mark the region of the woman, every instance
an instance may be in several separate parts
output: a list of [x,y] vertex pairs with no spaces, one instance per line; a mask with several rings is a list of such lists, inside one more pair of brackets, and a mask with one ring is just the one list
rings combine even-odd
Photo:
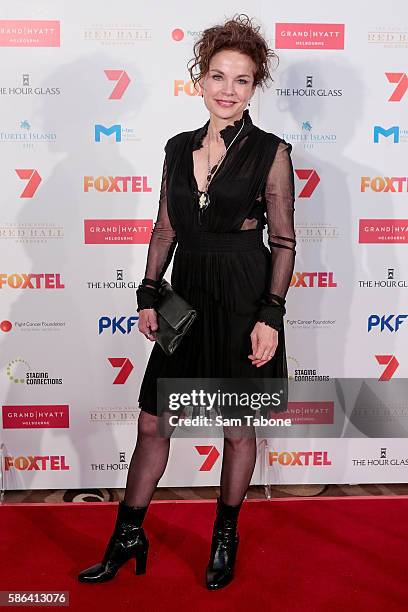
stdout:
[[[173,354],[168,357],[157,343],[153,346],[140,390],[137,444],[130,464],[124,500],[119,503],[116,525],[102,561],[78,574],[81,582],[99,582],[111,579],[126,560],[136,558],[136,573],[145,573],[148,545],[142,523],[154,492],[167,464],[170,441],[169,436],[158,436],[157,379],[178,377],[273,378],[287,378],[287,370],[283,318],[287,292],[293,271],[295,251],[293,170],[290,156],[291,146],[274,134],[265,132],[253,124],[247,107],[257,87],[270,77],[268,62],[275,55],[246,16],[239,15],[224,24],[205,30],[195,46],[193,64],[189,69],[193,82],[198,82],[210,117],[203,127],[174,135],[166,143],[158,214],[149,246],[145,276],[137,291],[140,331],[153,342],[158,328],[156,311],[157,289],[175,251],[171,280],[174,290],[199,311],[199,316]],[[238,544],[237,521],[254,469],[256,458],[256,438],[253,426],[225,427],[221,483],[205,585],[210,589],[222,588],[232,580]],[[264,244],[262,236],[266,223],[270,250]]]

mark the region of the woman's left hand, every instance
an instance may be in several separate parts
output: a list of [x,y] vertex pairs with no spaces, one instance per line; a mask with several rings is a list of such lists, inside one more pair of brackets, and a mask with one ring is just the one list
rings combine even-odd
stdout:
[[250,335],[253,353],[247,357],[252,361],[252,365],[259,367],[268,362],[274,356],[278,343],[278,331],[263,322],[258,321],[255,325]]

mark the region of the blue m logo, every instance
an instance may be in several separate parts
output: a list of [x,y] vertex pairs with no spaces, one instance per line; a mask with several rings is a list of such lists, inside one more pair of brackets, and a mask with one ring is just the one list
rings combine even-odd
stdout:
[[118,124],[112,126],[108,128],[100,124],[95,124],[95,141],[100,143],[101,139],[101,134],[108,136],[114,133],[116,142],[121,142],[121,126]]
[[384,128],[378,125],[374,126],[374,143],[378,143],[379,141],[379,136],[382,135],[382,136],[387,137],[393,135],[394,141],[394,143],[399,143],[399,126],[393,126],[387,129]]

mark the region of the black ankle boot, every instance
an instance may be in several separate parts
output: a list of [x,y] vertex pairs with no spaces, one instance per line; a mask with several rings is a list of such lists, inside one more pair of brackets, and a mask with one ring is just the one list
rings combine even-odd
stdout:
[[127,505],[124,501],[119,501],[118,508],[117,518],[114,530],[109,542],[102,561],[82,571],[78,576],[78,581],[91,583],[104,582],[113,578],[116,574],[119,568],[127,561],[132,558],[136,558],[136,565],[135,570],[136,574],[144,574],[146,570],[146,566],[149,542],[141,526],[148,507],[132,507]]
[[213,530],[210,559],[206,571],[206,585],[208,589],[213,590],[221,588],[227,585],[233,579],[235,562],[239,541],[239,536],[237,532],[237,524],[239,512],[243,502],[236,506],[231,506],[224,503],[218,496],[216,517]]

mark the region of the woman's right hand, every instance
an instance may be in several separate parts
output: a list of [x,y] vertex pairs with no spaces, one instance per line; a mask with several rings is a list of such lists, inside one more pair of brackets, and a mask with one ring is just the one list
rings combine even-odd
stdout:
[[155,333],[158,328],[157,318],[157,314],[155,308],[148,308],[146,309],[141,309],[139,312],[139,318],[138,327],[139,331],[145,335],[148,340],[154,341],[156,340]]

